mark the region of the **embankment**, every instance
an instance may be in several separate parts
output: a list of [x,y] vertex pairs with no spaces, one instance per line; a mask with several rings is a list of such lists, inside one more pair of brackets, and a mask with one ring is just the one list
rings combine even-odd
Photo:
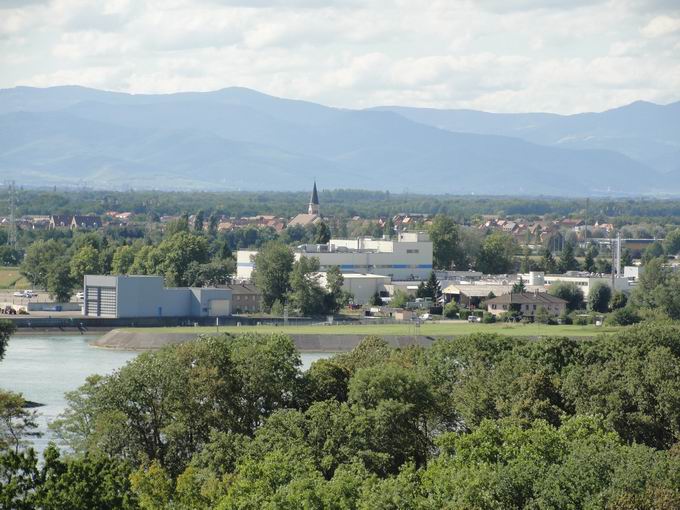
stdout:
[[[198,335],[190,333],[159,333],[139,331],[129,331],[114,329],[91,343],[93,346],[113,349],[138,351],[155,350],[165,346],[195,340]],[[290,334],[299,352],[343,352],[352,350],[366,335],[341,334]],[[396,347],[404,347],[410,345],[430,346],[435,339],[434,337],[422,336],[381,335],[387,342]]]

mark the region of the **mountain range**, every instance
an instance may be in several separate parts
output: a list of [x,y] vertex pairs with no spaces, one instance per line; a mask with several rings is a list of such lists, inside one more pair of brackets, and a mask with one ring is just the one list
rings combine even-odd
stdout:
[[640,102],[599,113],[561,115],[541,113],[499,114],[468,110],[444,110],[390,106],[361,110],[338,109],[304,101],[278,98],[236,86],[216,91],[150,95],[117,93],[74,86],[43,88],[20,87],[0,90],[0,174],[25,186],[85,186],[110,189],[297,190],[308,189],[313,178],[324,188],[351,188],[430,193],[532,195],[680,194],[680,102],[664,105]]

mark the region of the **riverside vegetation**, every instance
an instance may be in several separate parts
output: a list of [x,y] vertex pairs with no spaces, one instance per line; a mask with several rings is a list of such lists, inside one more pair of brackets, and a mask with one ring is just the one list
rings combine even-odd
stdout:
[[628,327],[596,339],[542,338],[538,340],[483,334],[436,341],[432,347],[394,349],[378,337],[368,337],[353,351],[315,362],[307,372],[300,371],[300,358],[290,338],[281,334],[208,337],[141,355],[110,376],[91,376],[82,387],[68,395],[69,407],[52,426],[68,449],[47,448],[42,463],[17,431],[31,429],[29,413],[5,405],[0,422],[3,446],[0,456],[0,507],[18,509],[355,509],[672,509],[680,506],[680,324],[656,320]]

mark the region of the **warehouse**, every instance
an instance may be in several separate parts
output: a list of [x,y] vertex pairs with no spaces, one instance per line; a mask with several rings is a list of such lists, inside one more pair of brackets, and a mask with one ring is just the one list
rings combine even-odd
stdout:
[[222,317],[231,315],[232,292],[228,289],[204,288],[165,288],[162,276],[119,276],[85,275],[84,280],[84,298],[83,315],[93,317],[130,318],[165,317],[195,318],[200,317]]

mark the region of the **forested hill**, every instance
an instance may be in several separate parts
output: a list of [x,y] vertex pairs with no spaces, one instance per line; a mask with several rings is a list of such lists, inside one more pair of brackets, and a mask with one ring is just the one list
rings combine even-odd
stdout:
[[[680,165],[675,173],[677,142],[662,137],[678,118],[676,106],[660,107],[646,117],[669,119],[658,125],[655,153],[663,162],[622,149],[647,143],[634,116],[620,117],[616,123],[616,133],[598,132],[603,138],[614,137],[619,141],[606,144],[556,143],[554,138],[525,137],[516,129],[482,129],[472,120],[450,126],[404,110],[347,110],[273,97],[244,88],[229,88],[213,92],[158,95],[134,95],[74,87],[33,88],[19,87],[0,91],[0,172],[24,185],[85,185],[109,189],[135,188],[225,190],[306,190],[314,177],[330,188],[355,188],[426,193],[543,194],[574,195],[664,193],[680,193]],[[570,135],[568,124],[550,131],[568,139]],[[574,136],[581,136],[583,130],[574,128]]]

